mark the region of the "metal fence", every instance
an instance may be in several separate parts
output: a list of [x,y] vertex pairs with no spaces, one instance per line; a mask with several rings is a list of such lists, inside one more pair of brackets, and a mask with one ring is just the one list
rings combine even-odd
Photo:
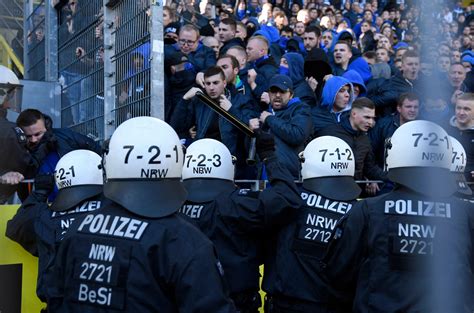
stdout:
[[[154,0],[129,0],[115,1],[112,6],[109,0],[69,0],[53,8],[56,20],[44,15],[45,5],[44,1],[33,7],[25,22],[32,34],[53,22],[57,23],[56,27],[45,28],[56,32],[46,34],[47,38],[57,38],[56,45],[49,39],[36,42],[27,46],[27,79],[48,80],[48,70],[57,72],[50,75],[54,81],[58,79],[62,87],[61,96],[61,127],[67,127],[97,140],[102,140],[110,135],[113,130],[125,120],[137,116],[162,116],[161,110],[163,100],[162,71],[163,62],[162,49],[162,26],[157,22],[162,20],[161,4]],[[155,39],[155,52],[151,47],[151,36]],[[155,32],[160,34],[150,35],[153,24]],[[162,94],[152,96],[152,91]],[[34,0],[29,0],[31,7]]]
[[45,44],[45,32],[46,22],[45,24],[46,8],[45,1],[43,0],[36,4],[29,6],[30,10],[24,12],[27,16],[25,18],[26,43],[24,48],[26,52],[26,57],[28,60],[28,64],[25,75],[28,79],[37,80],[45,80],[45,55],[46,51]]
[[94,138],[103,138],[103,93],[104,89],[103,78],[103,23],[102,0],[90,0],[86,2],[77,2],[81,0],[70,0],[67,6],[62,7],[59,13],[58,42],[58,71],[60,82],[62,86],[61,104],[62,108],[61,117],[63,127],[70,127],[76,131]]
[[123,1],[115,7],[115,28],[112,33],[115,39],[114,55],[112,57],[112,61],[115,68],[115,83],[113,86],[116,95],[114,112],[115,122],[117,125],[129,118],[137,116],[150,115],[150,30],[149,32],[150,21],[149,17],[151,13],[149,1],[139,0],[133,1]]

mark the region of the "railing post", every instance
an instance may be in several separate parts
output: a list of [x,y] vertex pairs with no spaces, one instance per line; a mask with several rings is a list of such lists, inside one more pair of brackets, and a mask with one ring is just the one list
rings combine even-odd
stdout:
[[151,54],[150,75],[151,83],[150,94],[151,109],[150,115],[164,120],[165,111],[164,106],[164,54],[163,31],[163,0],[151,0],[151,8],[150,6],[151,13],[150,40]]
[[116,127],[115,114],[114,112],[116,95],[114,84],[116,79],[116,72],[115,63],[111,61],[112,58],[115,54],[115,35],[114,31],[115,27],[114,23],[116,20],[116,11],[112,8],[107,7],[105,4],[109,2],[109,0],[104,0],[104,74],[104,139],[109,139]]

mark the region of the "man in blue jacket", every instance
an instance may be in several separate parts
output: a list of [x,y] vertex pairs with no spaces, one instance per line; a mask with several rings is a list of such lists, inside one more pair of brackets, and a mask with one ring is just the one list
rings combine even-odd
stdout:
[[273,76],[278,73],[278,66],[275,62],[272,56],[269,55],[269,42],[264,36],[254,36],[249,39],[246,49],[248,57],[248,62],[250,63],[251,67],[248,72],[248,83],[252,90],[252,94],[257,101],[260,100],[262,93],[268,90],[268,83]]
[[190,24],[182,26],[179,32],[179,38],[177,43],[173,45],[165,45],[165,53],[172,53],[175,51],[180,51],[188,57],[188,61],[192,64],[197,72],[203,71],[209,67],[215,64],[216,60],[215,54],[213,50],[199,42],[199,36],[200,38],[199,30],[194,26]]
[[304,103],[297,97],[293,97],[294,93],[293,84],[290,78],[286,75],[276,74],[270,81],[268,92],[269,94],[271,106],[267,111],[263,111],[259,118],[254,118],[249,121],[250,128],[255,129],[269,129],[271,133],[275,135],[276,150],[277,156],[282,165],[287,167],[295,179],[299,179],[300,173],[300,165],[298,155],[303,149],[306,142],[310,137],[312,133],[312,124],[310,107]]
[[304,74],[304,59],[302,55],[298,53],[292,52],[288,52],[281,57],[279,72],[290,77],[293,83],[294,89],[294,96],[300,98],[301,101],[307,104],[312,107],[316,105],[317,103],[315,95],[313,91],[305,79]]

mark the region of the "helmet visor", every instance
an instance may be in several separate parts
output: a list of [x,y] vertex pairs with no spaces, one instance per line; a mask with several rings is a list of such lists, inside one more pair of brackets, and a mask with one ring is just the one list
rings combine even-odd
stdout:
[[9,109],[15,112],[20,113],[21,111],[21,107],[23,90],[23,86],[21,85],[4,84],[0,84],[0,98],[1,108],[5,109]]

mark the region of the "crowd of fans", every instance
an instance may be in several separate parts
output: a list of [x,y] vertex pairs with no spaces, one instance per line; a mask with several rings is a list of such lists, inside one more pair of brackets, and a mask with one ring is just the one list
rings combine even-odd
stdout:
[[[374,194],[384,187],[391,188],[383,170],[385,139],[391,136],[397,127],[416,118],[435,121],[463,143],[467,153],[466,178],[473,180],[474,101],[472,67],[474,59],[471,43],[474,32],[473,5],[463,7],[460,2],[432,3],[440,8],[425,13],[417,1],[396,1],[378,0],[368,1],[332,0],[288,1],[276,0],[271,2],[254,0],[249,1],[197,2],[187,0],[169,3],[164,8],[165,66],[165,117],[187,144],[202,138],[213,138],[222,141],[237,158],[237,178],[251,179],[265,177],[264,169],[255,171],[244,163],[248,141],[234,129],[227,127],[219,116],[194,98],[197,88],[201,89],[228,111],[255,129],[260,127],[274,133],[277,138],[277,150],[282,163],[296,166],[299,153],[312,138],[324,135],[335,135],[347,141],[354,151],[356,162],[356,179],[384,180],[386,184],[368,183],[365,190],[369,194]],[[270,83],[278,74],[287,76],[291,80],[290,99],[286,107],[275,106],[269,87]],[[297,180],[300,171],[296,167],[293,172]]]

